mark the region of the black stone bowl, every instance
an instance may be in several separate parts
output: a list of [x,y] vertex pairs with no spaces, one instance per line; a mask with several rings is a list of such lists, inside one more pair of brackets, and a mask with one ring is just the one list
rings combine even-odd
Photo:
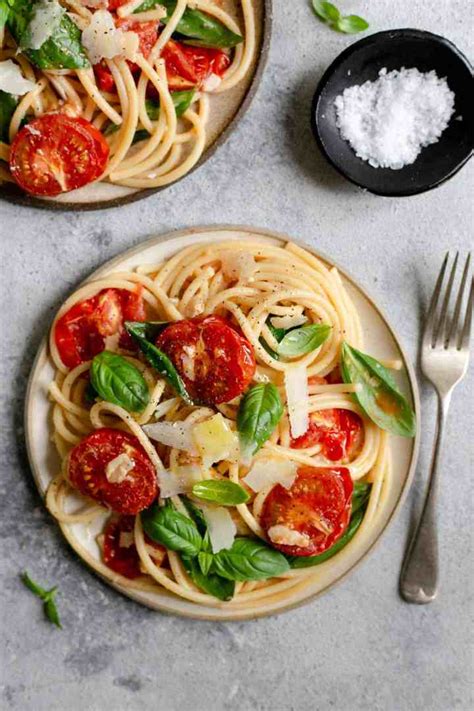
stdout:
[[[409,196],[432,189],[452,177],[471,157],[473,148],[474,108],[474,92],[472,67],[466,57],[447,39],[425,31],[410,29],[401,29],[381,32],[360,40],[341,53],[326,71],[319,84],[314,97],[311,110],[311,122],[313,133],[320,149],[331,164],[344,176],[355,184],[376,194],[386,196]],[[403,68],[416,68],[423,73],[434,70],[439,77],[446,77],[449,87],[455,94],[455,111],[448,126],[436,143],[422,149],[414,163],[397,170],[386,168],[374,168],[357,156],[347,141],[342,138],[336,123],[334,99],[348,87],[377,79],[380,70],[385,67],[389,71]]]

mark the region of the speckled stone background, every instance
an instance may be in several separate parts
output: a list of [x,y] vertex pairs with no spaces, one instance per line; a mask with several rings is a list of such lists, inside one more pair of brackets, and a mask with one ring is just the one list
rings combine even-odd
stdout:
[[[425,305],[445,249],[467,249],[472,239],[472,164],[439,190],[417,197],[393,200],[362,193],[344,181],[324,163],[313,143],[308,124],[309,101],[323,69],[355,39],[334,33],[314,19],[306,0],[276,1],[273,38],[268,67],[252,107],[230,140],[202,169],[165,192],[125,208],[82,214],[36,211],[0,202],[0,230],[2,239],[1,440],[3,513],[1,519],[1,709],[24,711],[327,711],[381,710],[386,711],[466,711],[472,707],[470,680],[473,672],[472,465],[472,374],[454,394],[444,462],[439,513],[442,583],[438,601],[422,608],[403,603],[397,593],[398,573],[407,534],[428,467],[435,408],[433,392],[422,382],[423,438],[417,478],[406,504],[372,556],[332,592],[303,608],[273,618],[233,624],[204,623],[168,617],[143,609],[102,584],[71,554],[35,491],[24,454],[22,411],[26,381],[34,354],[53,314],[71,288],[105,260],[154,233],[205,223],[251,223],[296,235],[328,253],[353,272],[385,308],[413,359],[416,355],[420,311]],[[369,18],[372,31],[409,26],[443,33],[472,58],[472,2],[461,0],[379,0],[375,2],[340,0],[340,6]],[[19,584],[18,573],[26,567],[40,581],[59,584],[63,632],[44,622],[38,601]]]

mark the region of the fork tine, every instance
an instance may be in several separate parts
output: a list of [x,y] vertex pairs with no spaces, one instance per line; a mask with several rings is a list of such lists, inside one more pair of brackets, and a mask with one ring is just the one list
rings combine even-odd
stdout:
[[443,336],[443,333],[445,338],[448,331],[448,321],[447,314],[451,293],[456,271],[459,254],[457,251],[453,262],[444,297],[436,325],[434,328],[432,339],[432,346],[434,347]]
[[466,282],[468,277],[471,255],[469,252],[464,268],[456,302],[450,329],[445,342],[445,347],[456,346],[457,336],[459,331],[458,324]]
[[471,287],[468,302],[467,304],[465,318],[463,328],[460,337],[459,349],[464,350],[468,350],[469,346],[470,335],[472,318],[472,314],[474,303],[474,279],[471,279]]
[[432,342],[433,334],[433,329],[435,322],[435,316],[439,298],[449,256],[449,251],[445,256],[432,296],[429,308],[426,317],[423,341],[426,342]]

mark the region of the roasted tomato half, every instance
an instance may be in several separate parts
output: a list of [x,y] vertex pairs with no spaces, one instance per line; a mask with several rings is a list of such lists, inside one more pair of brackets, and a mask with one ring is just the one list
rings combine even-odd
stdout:
[[230,58],[226,53],[219,49],[195,47],[171,40],[165,45],[161,55],[165,61],[169,88],[173,90],[184,90],[199,86],[212,74],[221,77],[230,64]]
[[234,329],[224,318],[217,316],[207,316],[177,322],[165,328],[156,341],[156,346],[167,354],[180,374],[190,395],[194,400],[213,405],[228,402],[242,393],[249,385],[255,372],[256,364],[253,349],[249,341]]
[[62,361],[67,367],[72,368],[92,358],[105,348],[105,339],[109,336],[119,335],[119,345],[126,349],[131,350],[135,349],[134,343],[123,327],[124,321],[144,321],[146,317],[144,301],[139,287],[136,291],[132,292],[125,289],[105,289],[92,298],[79,302],[69,309],[55,324],[54,333],[55,343]]
[[[140,561],[137,549],[134,542],[134,530],[135,516],[119,516],[113,515],[108,521],[104,530],[103,549],[103,558],[105,563],[109,568],[126,577],[132,579],[139,577],[142,573],[140,569]],[[155,562],[161,563],[166,553],[166,549],[145,536],[146,543],[151,556]]]
[[272,545],[288,555],[307,556],[321,554],[332,546],[346,530],[350,519],[353,483],[347,468],[330,468],[300,467],[291,489],[286,489],[280,485],[274,486],[266,497],[262,508],[261,523]]
[[17,133],[11,146],[9,163],[12,176],[22,189],[34,195],[43,196],[54,196],[83,186],[99,178],[105,169],[109,154],[109,147],[103,135],[88,121],[80,117],[72,117],[62,114],[47,114],[31,121]]
[[[131,435],[122,431],[110,428],[100,428],[87,436],[70,451],[68,462],[68,478],[71,485],[85,495],[120,514],[135,514],[150,506],[159,493],[155,469],[151,461],[137,439]],[[120,455],[125,455],[121,461],[115,462]]]
[[362,420],[357,414],[349,410],[341,409],[328,409],[311,413],[309,427],[305,434],[291,441],[291,447],[300,449],[312,447],[317,444],[321,444],[321,455],[332,461],[347,462],[353,459],[362,446],[364,433]]

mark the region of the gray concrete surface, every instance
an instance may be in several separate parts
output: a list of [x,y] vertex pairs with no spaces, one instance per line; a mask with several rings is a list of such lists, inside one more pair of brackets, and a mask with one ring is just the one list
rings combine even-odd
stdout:
[[[313,17],[305,0],[276,1],[274,31],[268,68],[253,106],[233,136],[204,168],[160,195],[122,209],[84,214],[51,214],[0,203],[0,231],[2,236],[1,441],[3,511],[2,515],[1,708],[19,711],[323,711],[327,710],[443,711],[472,709],[470,679],[473,671],[472,468],[472,373],[454,395],[444,462],[439,516],[442,583],[439,599],[428,607],[407,606],[397,595],[397,576],[407,533],[429,463],[435,407],[433,392],[422,383],[423,437],[418,478],[402,512],[372,556],[342,585],[306,607],[273,618],[235,624],[198,623],[152,613],[115,593],[90,574],[70,553],[35,492],[24,455],[21,414],[26,380],[34,353],[55,309],[76,283],[106,259],[152,234],[201,223],[247,223],[286,231],[319,247],[355,273],[389,314],[410,354],[415,358],[421,313],[446,248],[466,249],[472,240],[472,164],[436,192],[395,201],[364,194],[345,182],[319,157],[308,130],[308,108],[311,94],[326,65],[354,39],[331,32]],[[341,1],[340,6],[370,18],[372,31],[410,25],[444,34],[472,57],[472,4],[463,0]],[[17,574],[26,567],[38,580],[58,583],[61,593],[59,604],[65,630],[58,631],[43,621],[39,602],[20,585]]]

